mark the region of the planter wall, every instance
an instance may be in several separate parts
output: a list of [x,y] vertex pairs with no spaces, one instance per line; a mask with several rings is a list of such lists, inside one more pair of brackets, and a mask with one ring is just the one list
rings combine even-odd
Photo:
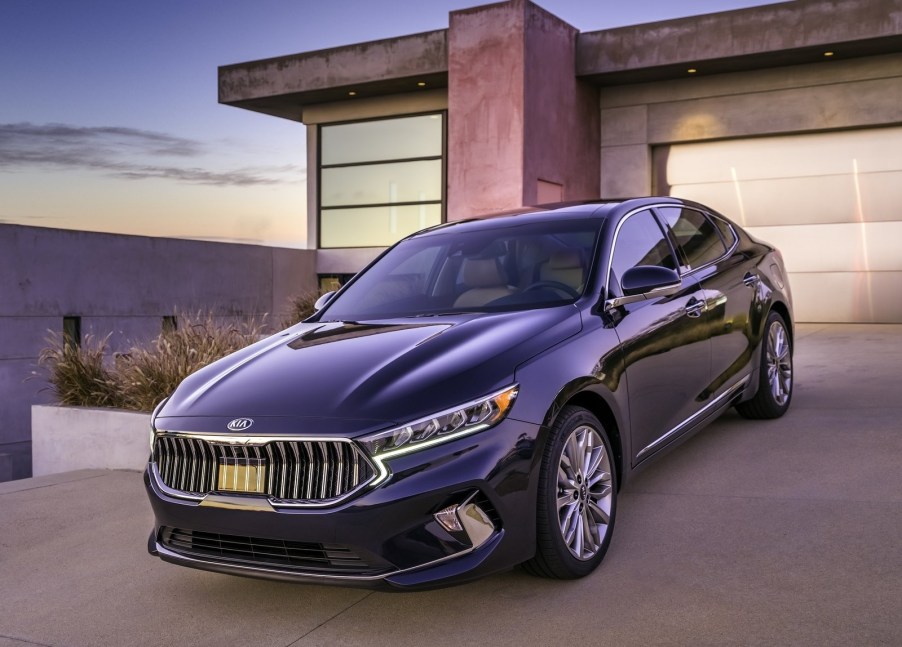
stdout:
[[50,405],[32,405],[32,464],[33,476],[38,476],[82,469],[117,469],[142,470],[146,464],[149,456],[149,414],[113,409],[97,408],[65,407]]

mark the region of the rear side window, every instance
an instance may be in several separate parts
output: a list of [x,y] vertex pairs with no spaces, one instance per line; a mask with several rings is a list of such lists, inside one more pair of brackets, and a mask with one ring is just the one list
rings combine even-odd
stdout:
[[731,226],[725,220],[715,217],[711,217],[717,227],[723,239],[727,249],[729,249],[736,243],[736,236]]
[[693,209],[674,207],[661,207],[659,211],[679,247],[683,260],[684,265],[691,269],[696,268],[716,260],[724,255],[726,251],[722,238],[714,224],[702,213]]
[[642,211],[629,216],[621,225],[615,241],[612,262],[612,282],[618,282],[625,271],[635,266],[644,265],[660,266],[676,270],[677,266],[670,247],[656,219],[650,211]]

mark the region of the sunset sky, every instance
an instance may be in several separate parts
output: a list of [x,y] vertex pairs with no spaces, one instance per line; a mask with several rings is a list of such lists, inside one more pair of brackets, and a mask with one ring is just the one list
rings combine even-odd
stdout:
[[[445,28],[451,10],[488,3],[477,0],[252,0],[153,0],[0,0],[0,222],[158,236],[190,237],[305,248],[305,138],[301,124],[217,104],[217,66]],[[539,0],[538,4],[584,31],[765,4],[747,0],[695,0],[688,4],[666,0]]]

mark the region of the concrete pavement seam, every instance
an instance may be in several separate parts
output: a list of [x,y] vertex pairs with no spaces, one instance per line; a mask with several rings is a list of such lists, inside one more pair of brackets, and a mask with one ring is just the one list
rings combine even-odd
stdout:
[[329,622],[357,605],[372,595],[375,591],[370,591],[353,603],[337,612],[330,617],[324,620],[301,636],[286,646],[287,647],[291,647],[299,644],[299,642]]
[[[38,485],[33,487],[4,490],[0,490],[0,496],[14,494],[27,491],[31,491],[61,485],[67,483],[72,483],[90,479],[101,478],[108,476],[105,474],[100,474],[96,475],[88,476],[82,478],[67,480],[68,481],[50,483],[43,485]],[[13,481],[14,483],[18,481]]]
[[28,639],[23,638],[15,636],[12,636],[0,633],[0,638],[4,638],[33,645],[36,645],[40,647],[53,647],[55,646],[45,643],[35,642]]

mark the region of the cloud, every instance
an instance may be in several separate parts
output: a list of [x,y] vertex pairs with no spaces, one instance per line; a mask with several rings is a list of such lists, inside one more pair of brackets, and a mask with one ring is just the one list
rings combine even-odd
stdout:
[[241,186],[278,184],[302,180],[306,174],[302,167],[290,165],[280,166],[247,168],[225,171],[211,171],[199,168],[180,168],[161,166],[140,166],[114,171],[112,175],[119,178],[132,180],[153,178],[166,179],[195,184]]
[[[0,171],[11,171],[27,168],[55,170],[83,170],[98,171],[117,178],[129,180],[162,179],[191,184],[222,186],[244,186],[282,184],[301,181],[304,177],[304,168],[299,166],[263,166],[224,170],[200,169],[195,163],[208,151],[202,142],[158,132],[124,127],[85,127],[54,123],[48,124],[23,123],[0,124]],[[172,159],[195,162],[193,166],[174,163]]]

